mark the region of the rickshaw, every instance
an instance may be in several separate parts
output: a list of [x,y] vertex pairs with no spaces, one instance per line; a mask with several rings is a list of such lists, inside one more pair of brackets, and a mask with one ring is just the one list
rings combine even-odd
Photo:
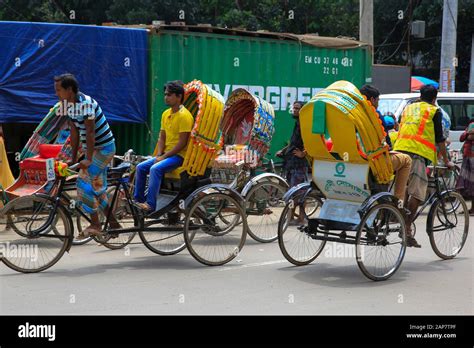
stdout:
[[[52,183],[47,180],[46,165],[48,159],[66,162],[72,158],[72,150],[68,134],[64,135],[67,117],[57,117],[56,112],[60,104],[56,103],[50,110],[37,127],[19,155],[19,166],[20,172],[14,183],[2,191],[2,200],[4,205],[13,199],[20,197],[26,197],[40,193],[47,193]],[[68,179],[67,185],[64,186],[63,198],[63,204],[72,218],[73,223],[72,227],[73,241],[73,245],[81,245],[93,240],[110,249],[117,249],[125,247],[133,238],[133,234],[128,235],[124,235],[114,239],[114,243],[110,244],[107,240],[99,240],[94,237],[82,239],[75,238],[90,223],[90,219],[80,206],[73,204],[77,200],[75,183],[76,175]],[[6,223],[5,229],[16,228],[14,223],[9,219]],[[65,138],[58,142],[60,137]]]
[[231,94],[226,102],[221,127],[223,134],[222,140],[224,148],[214,162],[211,175],[213,182],[227,184],[241,194],[245,200],[245,209],[248,225],[248,233],[254,240],[264,243],[275,241],[277,237],[277,227],[279,217],[284,206],[283,197],[288,188],[287,181],[275,173],[267,172],[262,167],[262,162],[268,152],[274,132],[274,123],[275,117],[272,105],[244,89],[236,89]]
[[[121,207],[121,216],[116,216],[117,209],[110,209],[103,226],[103,238],[110,240],[117,236],[125,234],[138,233],[141,240],[149,250],[161,255],[173,255],[186,248],[195,259],[206,265],[222,265],[234,259],[239,253],[245,242],[247,230],[244,199],[237,191],[224,184],[212,184],[210,178],[211,166],[221,147],[221,131],[219,127],[223,115],[224,101],[222,96],[200,81],[195,80],[185,85],[185,103],[195,119],[183,165],[165,176],[155,211],[145,216],[132,202],[128,178],[130,163],[124,163],[109,170],[113,191],[111,206]],[[32,196],[16,198],[6,205],[1,214],[8,217],[19,228],[3,232],[1,236],[2,260],[7,266],[17,271],[26,273],[42,271],[54,265],[71,246],[73,238],[71,217],[63,203],[63,191],[67,184],[67,178],[74,174],[70,168],[63,170],[59,167],[51,195],[39,193]],[[11,252],[11,248],[37,251],[42,257],[19,257]],[[110,214],[114,214],[122,224],[122,228],[113,230],[109,227]]]
[[[357,264],[364,275],[374,281],[386,280],[396,273],[402,263],[406,250],[406,237],[405,214],[402,203],[389,192],[389,184],[393,177],[393,170],[389,156],[388,146],[384,143],[385,133],[374,108],[360,93],[355,86],[346,81],[338,81],[316,94],[300,113],[302,135],[306,150],[313,158],[312,183],[303,184],[289,191],[285,196],[286,206],[280,218],[278,230],[279,247],[288,261],[299,266],[309,264],[321,254],[327,241],[354,244]],[[448,190],[442,192],[442,186],[436,182],[438,194],[430,199],[432,204],[427,218],[427,232],[430,236],[430,242],[437,255],[445,259],[455,257],[464,246],[469,226],[469,218],[465,202],[458,193]],[[293,229],[288,223],[290,210],[296,206],[304,207],[305,200],[316,193],[319,197],[320,207],[306,215],[306,224]],[[326,141],[330,136],[333,144],[330,152],[326,146]],[[450,238],[459,231],[461,236]]]
[[[280,218],[278,229],[278,237],[280,249],[287,260],[296,265],[306,265],[316,259],[323,250],[326,242],[331,241],[355,245],[357,262],[362,272],[371,279],[378,280],[386,279],[393,275],[399,267],[405,254],[405,221],[397,199],[383,188],[393,176],[388,147],[384,143],[384,131],[373,108],[369,103],[351,83],[344,81],[338,81],[316,94],[300,111],[300,119],[303,141],[307,152],[313,158],[312,173],[312,182],[299,185],[287,192],[285,196],[286,206]],[[303,206],[307,196],[315,192],[320,196],[320,206],[307,215],[306,224],[298,227],[289,226],[290,211],[297,206]],[[332,139],[332,147],[330,152],[325,141]],[[384,265],[377,264],[379,258],[383,259]],[[379,257],[383,252],[385,256]]]

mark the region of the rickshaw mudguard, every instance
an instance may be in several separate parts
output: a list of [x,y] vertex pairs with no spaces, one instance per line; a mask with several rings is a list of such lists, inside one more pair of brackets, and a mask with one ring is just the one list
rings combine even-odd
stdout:
[[283,199],[285,203],[286,204],[290,203],[289,202],[297,192],[304,192],[304,196],[305,195],[312,191],[313,189],[311,182],[305,182],[291,188],[284,194]]
[[[66,252],[69,252],[70,249],[73,244],[74,234],[74,224],[71,216],[69,212],[60,204],[59,203],[57,209],[60,209],[65,210],[65,215],[71,228],[71,232],[68,239],[68,244],[66,248]],[[53,199],[54,198],[43,193],[36,193],[33,195],[47,200],[53,203],[57,202]],[[56,199],[57,201],[61,198],[57,197]]]
[[207,194],[212,193],[207,191],[215,191],[214,192],[226,194],[233,198],[243,206],[244,208],[245,204],[245,200],[239,192],[225,184],[210,184],[200,187],[192,192],[184,201],[182,206],[179,207],[182,209],[187,210],[195,199],[199,198],[201,193]]
[[246,184],[241,192],[242,197],[246,197],[252,187],[262,182],[269,181],[274,181],[271,179],[275,179],[278,183],[286,188],[290,187],[289,186],[285,179],[282,177],[276,174],[272,173],[263,173],[254,177]]
[[388,203],[390,203],[394,205],[398,208],[399,199],[389,192],[380,192],[367,198],[361,205],[358,211],[361,217],[375,204],[379,202]]

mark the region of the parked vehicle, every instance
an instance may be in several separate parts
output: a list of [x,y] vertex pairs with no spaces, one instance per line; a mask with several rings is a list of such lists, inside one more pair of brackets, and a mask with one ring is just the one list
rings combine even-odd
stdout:
[[[446,93],[440,92],[438,95],[437,102],[440,107],[451,117],[450,141],[451,140],[450,150],[458,150],[462,148],[462,144],[459,140],[461,133],[464,131],[471,119],[474,119],[474,93]],[[408,105],[416,101],[419,97],[419,93],[403,93],[399,94],[384,94],[380,96],[379,105],[379,110],[382,114],[393,113],[397,118],[399,120],[404,109]]]

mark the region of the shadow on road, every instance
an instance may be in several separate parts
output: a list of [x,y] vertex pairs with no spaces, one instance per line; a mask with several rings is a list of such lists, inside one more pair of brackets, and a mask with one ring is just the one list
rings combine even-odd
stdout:
[[406,261],[402,263],[399,269],[392,277],[385,281],[380,281],[376,282],[368,279],[361,273],[356,263],[352,265],[332,265],[328,263],[319,263],[316,261],[309,265],[300,267],[294,266],[279,268],[278,271],[290,272],[294,273],[293,278],[300,281],[325,287],[348,288],[346,287],[359,288],[369,288],[389,286],[402,282],[413,276],[415,272],[430,272],[451,271],[455,269],[455,263],[469,259],[462,257],[451,260],[436,260],[426,263]]
[[48,270],[35,274],[31,274],[27,275],[20,273],[5,274],[1,277],[18,276],[43,277],[65,277],[76,278],[85,277],[94,274],[104,273],[113,270],[142,270],[140,271],[149,270],[153,271],[164,270],[183,270],[202,269],[208,266],[202,265],[189,255],[174,255],[167,257],[156,255],[133,257],[133,258],[124,256],[124,258],[114,262],[104,259],[102,263],[98,263],[95,265],[89,265],[85,267],[77,267],[80,261],[76,259],[75,267],[70,269],[66,269],[61,265],[61,261]]

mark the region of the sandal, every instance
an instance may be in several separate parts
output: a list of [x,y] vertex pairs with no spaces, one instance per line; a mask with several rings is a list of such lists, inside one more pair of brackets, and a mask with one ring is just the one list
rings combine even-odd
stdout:
[[83,240],[88,238],[88,236],[84,235],[84,234],[81,230],[81,233],[80,231],[74,239],[80,241],[78,240]]
[[421,247],[420,243],[419,245],[415,238],[411,236],[407,236],[406,239],[406,246],[409,247],[421,248]]
[[146,213],[150,213],[154,211],[153,210],[147,203],[138,203],[138,202],[134,204],[141,210]]
[[97,237],[103,236],[103,232],[97,229],[90,226],[84,230],[83,229],[82,234],[87,237],[92,236],[99,236]]
[[109,228],[109,230],[119,230],[123,228],[118,221],[114,221],[116,222],[110,223],[108,224]]

